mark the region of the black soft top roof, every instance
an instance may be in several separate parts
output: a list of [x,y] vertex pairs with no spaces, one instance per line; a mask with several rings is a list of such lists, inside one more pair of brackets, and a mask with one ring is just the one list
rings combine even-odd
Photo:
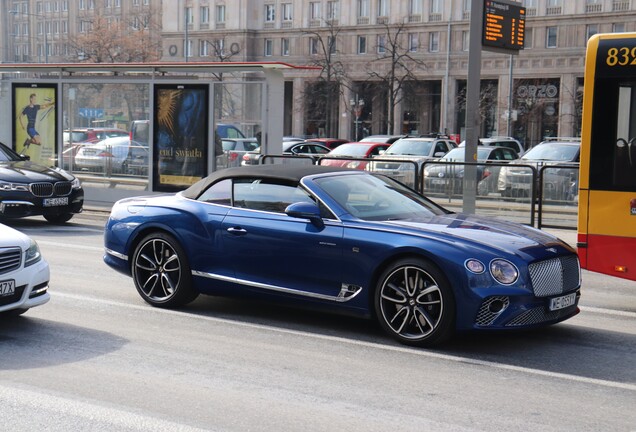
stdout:
[[212,184],[227,178],[251,178],[255,177],[279,180],[294,183],[299,183],[302,178],[309,175],[321,174],[333,172],[344,172],[342,171],[357,172],[355,170],[339,167],[335,167],[316,165],[300,165],[271,164],[267,165],[258,165],[223,169],[215,172],[197,182],[182,192],[182,195],[187,198],[195,199]]

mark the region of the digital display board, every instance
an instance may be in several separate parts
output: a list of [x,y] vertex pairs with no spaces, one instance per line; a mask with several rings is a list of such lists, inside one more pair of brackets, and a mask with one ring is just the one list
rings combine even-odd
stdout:
[[483,35],[482,42],[482,46],[486,48],[493,48],[501,50],[510,50],[514,52],[523,49],[524,45],[525,27],[525,8],[518,3],[512,1],[500,0],[486,0],[484,6]]

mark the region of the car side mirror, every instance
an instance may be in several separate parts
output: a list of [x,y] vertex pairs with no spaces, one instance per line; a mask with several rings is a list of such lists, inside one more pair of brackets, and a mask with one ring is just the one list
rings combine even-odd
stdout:
[[305,219],[309,219],[311,223],[315,226],[320,229],[324,227],[324,223],[322,219],[320,209],[318,205],[314,203],[306,202],[297,202],[289,205],[285,210],[286,214],[291,217]]
[[435,154],[434,152],[434,157],[438,157],[437,158],[441,157],[445,155],[445,152],[436,152]]
[[30,161],[30,156],[28,155],[20,155],[21,159],[25,161]]

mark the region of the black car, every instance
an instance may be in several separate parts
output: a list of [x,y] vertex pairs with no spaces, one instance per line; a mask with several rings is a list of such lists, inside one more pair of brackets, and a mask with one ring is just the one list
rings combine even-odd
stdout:
[[63,223],[71,219],[74,214],[82,211],[84,196],[84,192],[78,179],[59,168],[51,168],[31,162],[28,158],[20,155],[0,142],[0,219],[7,218],[16,218],[41,215],[48,221],[52,223]]

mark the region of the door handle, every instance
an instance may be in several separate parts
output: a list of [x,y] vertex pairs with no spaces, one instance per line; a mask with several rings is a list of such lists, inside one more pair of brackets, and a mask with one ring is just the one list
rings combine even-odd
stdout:
[[248,232],[244,229],[239,227],[231,227],[227,229],[227,232],[232,233],[230,234],[241,235],[245,234]]

